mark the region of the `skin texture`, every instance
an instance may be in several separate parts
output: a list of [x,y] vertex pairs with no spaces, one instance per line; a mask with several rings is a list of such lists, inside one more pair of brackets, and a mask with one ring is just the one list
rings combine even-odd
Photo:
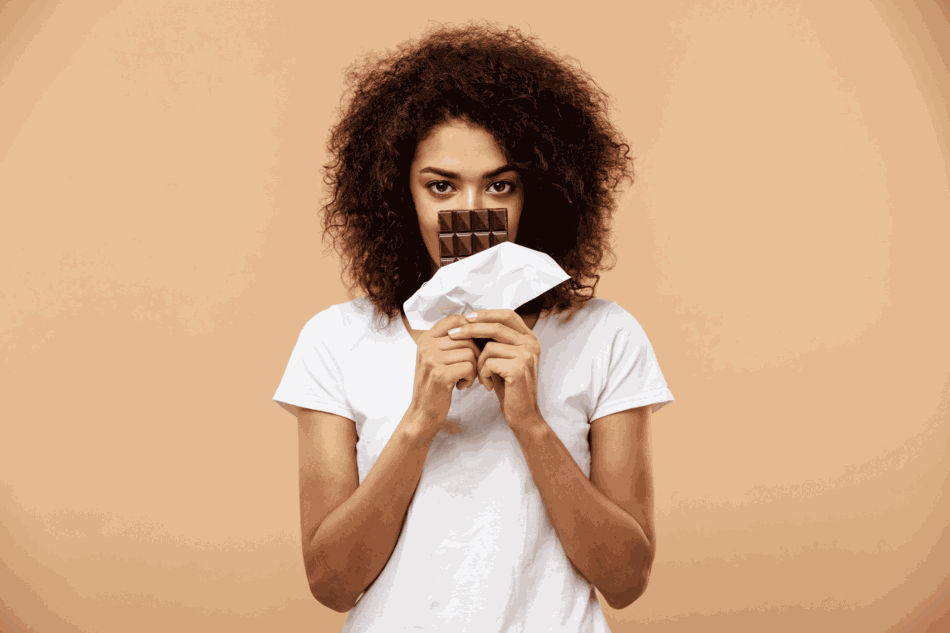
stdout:
[[[453,389],[485,387],[495,393],[504,417],[517,438],[555,530],[576,572],[599,590],[612,608],[628,607],[646,588],[655,552],[652,473],[649,437],[650,407],[641,407],[606,416],[590,423],[591,473],[588,479],[543,417],[537,402],[541,346],[532,329],[538,315],[523,317],[511,310],[483,310],[468,318],[453,314],[441,320],[429,331],[409,331],[418,346],[412,403],[363,483],[358,482],[355,423],[327,413],[292,407],[299,420],[301,521],[305,565],[312,593],[322,604],[339,611],[350,610],[384,568],[397,542],[432,441],[445,424]],[[506,167],[505,156],[487,131],[462,120],[449,120],[437,127],[418,144],[408,177],[420,229],[433,267],[438,260],[437,211],[444,209],[503,206],[509,209],[509,235],[514,241],[525,198],[517,170],[497,171]],[[476,337],[491,339],[480,352],[473,341]]]

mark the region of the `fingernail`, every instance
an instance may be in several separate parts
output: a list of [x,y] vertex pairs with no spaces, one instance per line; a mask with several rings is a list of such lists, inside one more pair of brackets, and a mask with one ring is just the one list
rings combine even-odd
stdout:
[[459,327],[449,330],[448,334],[450,335],[455,334],[459,332],[461,328]]
[[465,318],[469,320],[474,320],[477,316],[477,312],[475,312],[465,315]]

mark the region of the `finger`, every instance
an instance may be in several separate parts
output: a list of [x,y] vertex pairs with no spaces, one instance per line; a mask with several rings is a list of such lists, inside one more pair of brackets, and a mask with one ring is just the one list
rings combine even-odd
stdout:
[[[469,339],[453,340],[446,337],[438,340],[439,348],[444,351],[465,350],[472,360],[473,365],[477,363],[477,359],[481,356],[481,351],[473,340]],[[473,371],[472,379],[467,386],[469,388],[474,385],[475,375]],[[458,362],[453,360],[452,362]]]
[[477,361],[472,361],[469,372],[465,378],[466,383],[466,388],[471,388],[475,382],[478,378],[477,373]]
[[484,323],[472,323],[460,326],[457,332],[454,330],[449,330],[448,335],[451,339],[456,340],[468,338],[489,338],[501,343],[512,345],[516,345],[523,340],[523,336],[516,331],[504,324],[500,323],[482,322]]
[[[469,323],[477,323],[490,322],[503,324],[515,331],[524,334],[531,332],[532,330],[528,328],[521,316],[514,311],[509,309],[488,309],[474,312],[465,317]],[[474,317],[469,318],[473,313]]]
[[509,372],[510,363],[504,359],[496,358],[490,358],[482,367],[478,374],[479,379],[488,385],[485,388],[492,392],[498,384],[504,383],[505,377]]
[[436,323],[428,332],[433,337],[441,337],[446,336],[448,330],[455,328],[468,323],[464,316],[456,314],[452,315],[448,315]]
[[487,356],[483,350],[484,361],[480,355],[477,365],[477,375],[479,380],[486,385],[486,389],[492,390],[488,385],[498,386],[497,380],[503,381],[511,374],[519,355],[516,351],[497,345],[492,348]]
[[452,373],[456,387],[460,390],[472,387],[477,379],[477,354],[470,349],[467,347],[449,351],[445,356],[443,361],[445,365],[452,368]]
[[493,341],[490,341],[477,357],[477,369],[479,373],[490,358],[514,359],[518,356],[517,348]]
[[[468,389],[472,387],[478,379],[475,362],[471,362],[464,366],[467,370],[460,378],[457,382],[457,386],[459,390]],[[463,365],[457,365],[461,367]]]
[[473,367],[477,365],[477,361],[478,355],[473,352],[470,348],[466,347],[448,351],[443,358],[445,365],[453,365],[466,362],[472,363]]
[[465,338],[456,340],[449,337],[443,337],[438,339],[439,349],[443,350],[464,349],[471,349],[477,359],[481,351],[477,346],[474,340]]
[[491,383],[490,380],[486,380],[482,375],[482,368],[487,361],[492,357],[492,348],[488,346],[493,346],[494,342],[490,341],[481,351],[477,359],[476,368],[476,374],[477,378],[484,388],[489,391],[492,391]]
[[459,373],[455,374],[456,378],[455,384],[457,389],[461,390],[469,388],[473,385],[477,377],[474,363],[468,363],[467,367],[460,364],[452,366],[462,368]]

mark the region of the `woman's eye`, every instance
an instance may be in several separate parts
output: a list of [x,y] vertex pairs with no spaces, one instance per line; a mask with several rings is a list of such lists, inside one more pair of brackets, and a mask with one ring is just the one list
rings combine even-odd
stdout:
[[443,181],[438,181],[428,185],[429,188],[437,193],[443,194],[448,193],[451,189],[450,183]]
[[489,189],[491,192],[501,194],[506,193],[510,193],[513,187],[512,183],[505,181],[499,181],[490,185]]

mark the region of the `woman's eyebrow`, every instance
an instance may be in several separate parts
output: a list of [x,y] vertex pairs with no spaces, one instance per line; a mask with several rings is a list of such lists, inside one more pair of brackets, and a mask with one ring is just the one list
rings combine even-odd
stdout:
[[[425,167],[420,170],[419,173],[431,173],[449,179],[458,179],[461,177],[458,173],[440,169],[433,167]],[[507,164],[485,173],[482,177],[484,179],[489,179],[508,171],[518,171],[512,166]]]

